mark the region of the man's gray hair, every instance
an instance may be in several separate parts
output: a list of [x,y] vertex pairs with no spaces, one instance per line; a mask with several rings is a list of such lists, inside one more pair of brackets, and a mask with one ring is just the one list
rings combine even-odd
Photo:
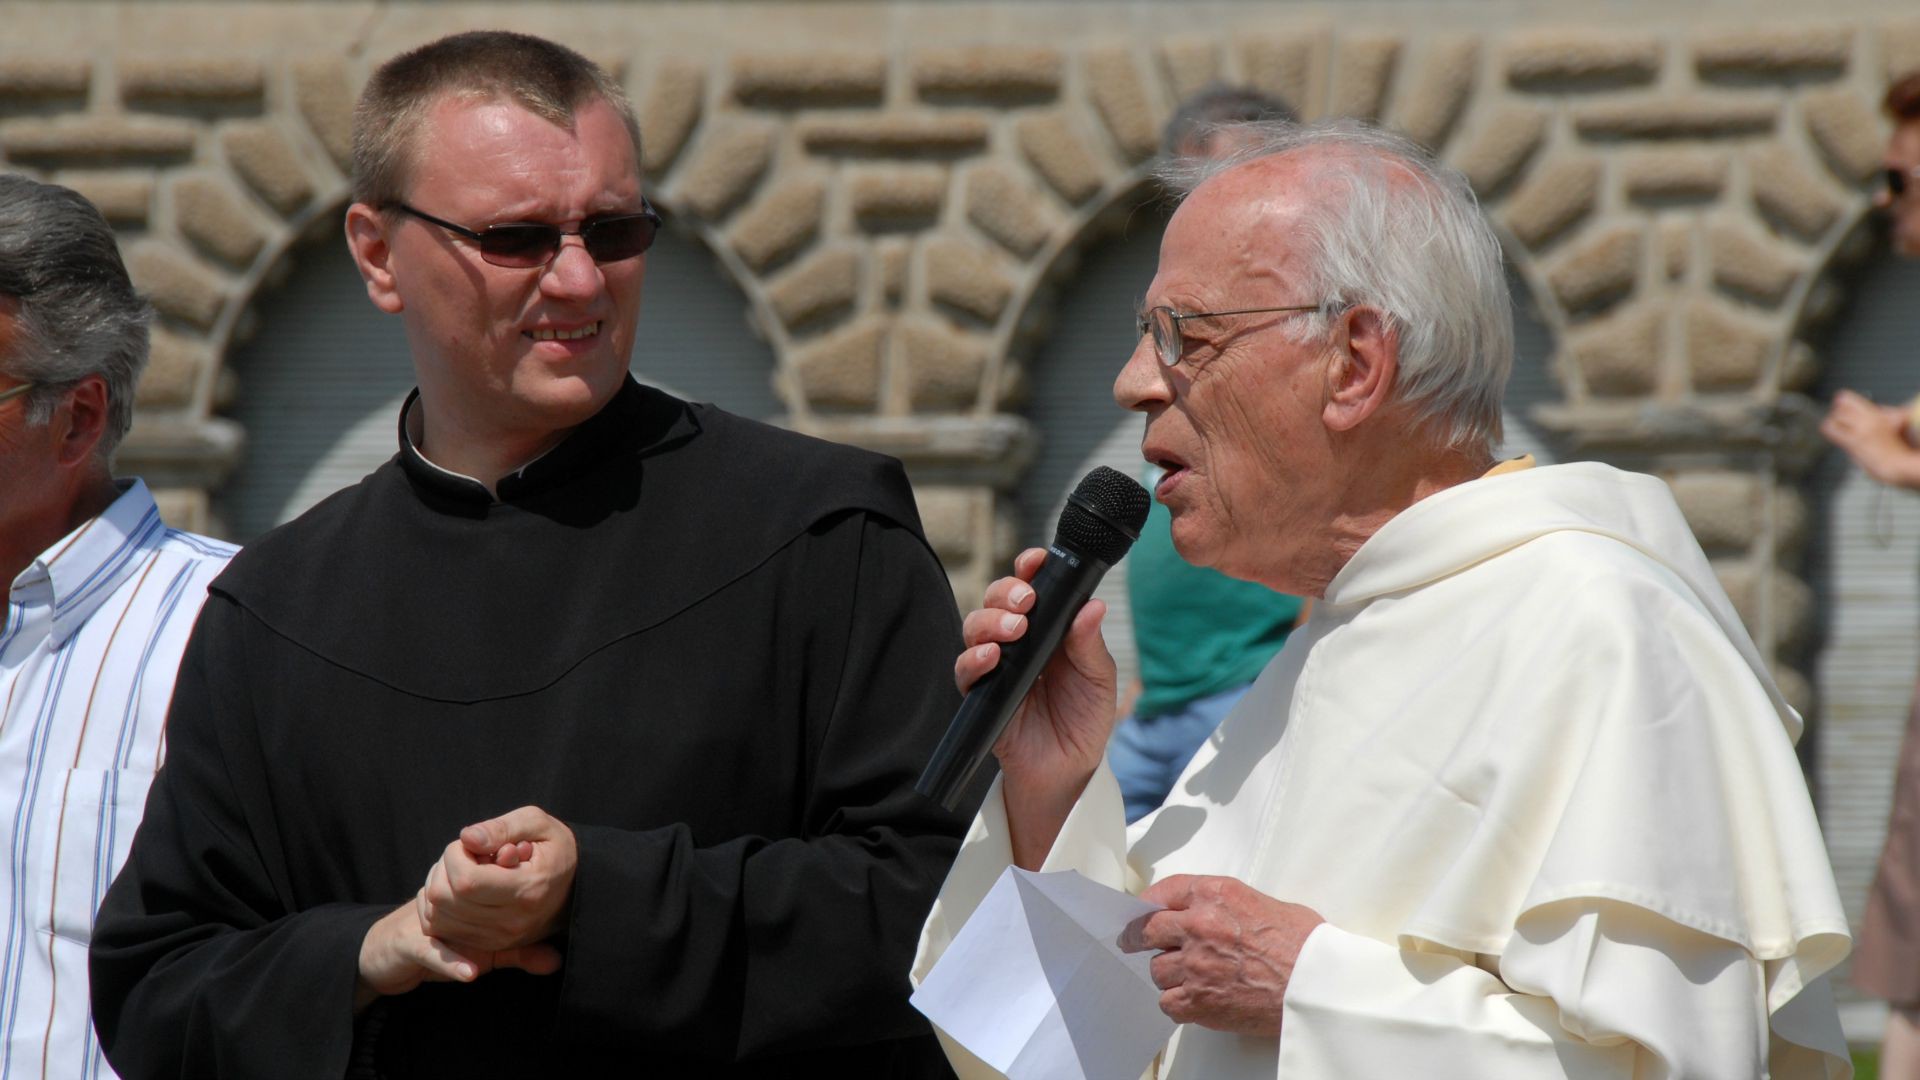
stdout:
[[42,425],[51,419],[62,393],[89,376],[100,376],[107,385],[108,417],[96,454],[104,461],[131,426],[135,385],[148,356],[149,305],[136,293],[121,259],[112,229],[98,210],[74,191],[17,175],[0,174],[0,294],[18,299],[15,346],[0,358],[0,371],[35,385],[24,397],[28,422]]
[[1396,396],[1432,422],[1448,447],[1489,451],[1502,440],[1502,399],[1514,356],[1512,313],[1499,244],[1466,179],[1407,138],[1349,120],[1302,125],[1286,121],[1262,121],[1233,127],[1240,149],[1224,158],[1172,160],[1162,164],[1158,176],[1168,188],[1184,197],[1210,178],[1262,157],[1313,152],[1316,179],[1327,184],[1334,194],[1308,200],[1297,217],[1309,279],[1300,283],[1304,298],[1323,302],[1322,310],[1295,320],[1288,330],[1301,344],[1325,338],[1333,315],[1351,306],[1368,305],[1383,311],[1400,347]]

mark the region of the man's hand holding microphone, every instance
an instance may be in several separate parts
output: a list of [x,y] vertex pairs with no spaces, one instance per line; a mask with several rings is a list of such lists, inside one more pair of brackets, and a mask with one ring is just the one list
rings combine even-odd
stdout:
[[[951,807],[988,746],[999,762],[1014,864],[1038,871],[1100,762],[1117,721],[1116,666],[1100,632],[1106,604],[1089,597],[1101,574],[1124,555],[1145,517],[1148,496],[1136,483],[1111,469],[1097,469],[1075,488],[1052,548],[1024,550],[1015,560],[1013,576],[995,580],[962,625],[966,648],[955,664],[956,684],[967,697],[918,787]],[[1313,910],[1265,895],[1237,880],[1222,876],[1178,875],[1155,882],[1141,897],[1165,908],[1132,924],[1119,944],[1128,952],[1156,951],[1151,968],[1163,1011],[1177,1021],[1252,1036],[1275,1036],[1280,1030],[1285,991],[1306,938],[1324,920]]]

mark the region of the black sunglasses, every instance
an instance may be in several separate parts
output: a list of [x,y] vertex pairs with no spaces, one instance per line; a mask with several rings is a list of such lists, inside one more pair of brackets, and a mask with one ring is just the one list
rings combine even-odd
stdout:
[[643,198],[641,212],[586,221],[576,232],[568,232],[550,224],[513,222],[492,225],[476,231],[426,213],[404,203],[393,203],[393,208],[478,243],[481,257],[490,264],[514,269],[544,267],[558,255],[564,235],[579,235],[587,252],[598,263],[616,262],[640,256],[652,246],[662,220]]

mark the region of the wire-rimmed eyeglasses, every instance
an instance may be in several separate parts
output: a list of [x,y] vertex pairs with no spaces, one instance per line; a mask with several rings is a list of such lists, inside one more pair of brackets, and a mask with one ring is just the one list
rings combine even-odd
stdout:
[[558,255],[564,235],[579,235],[589,255],[598,263],[618,262],[640,256],[652,246],[663,220],[643,198],[641,212],[588,220],[572,233],[547,223],[515,222],[495,224],[476,231],[429,214],[404,203],[393,203],[393,208],[477,243],[482,259],[493,265],[516,269],[545,267]]
[[1151,335],[1159,359],[1166,368],[1176,366],[1184,352],[1184,342],[1180,328],[1181,322],[1190,319],[1260,313],[1319,311],[1324,305],[1315,304],[1185,313],[1177,312],[1167,305],[1156,306],[1137,316],[1137,331],[1142,336]]
[[26,394],[35,388],[38,384],[34,382],[25,382],[0,392],[0,402],[4,402],[12,398]]

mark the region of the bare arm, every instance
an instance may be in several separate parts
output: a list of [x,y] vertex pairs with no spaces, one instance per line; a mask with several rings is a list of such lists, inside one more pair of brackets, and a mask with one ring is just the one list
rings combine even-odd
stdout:
[[1828,414],[1821,424],[1821,432],[1876,481],[1909,490],[1920,491],[1920,450],[1909,441],[1906,409],[1876,404],[1854,391],[1842,390],[1836,395]]

